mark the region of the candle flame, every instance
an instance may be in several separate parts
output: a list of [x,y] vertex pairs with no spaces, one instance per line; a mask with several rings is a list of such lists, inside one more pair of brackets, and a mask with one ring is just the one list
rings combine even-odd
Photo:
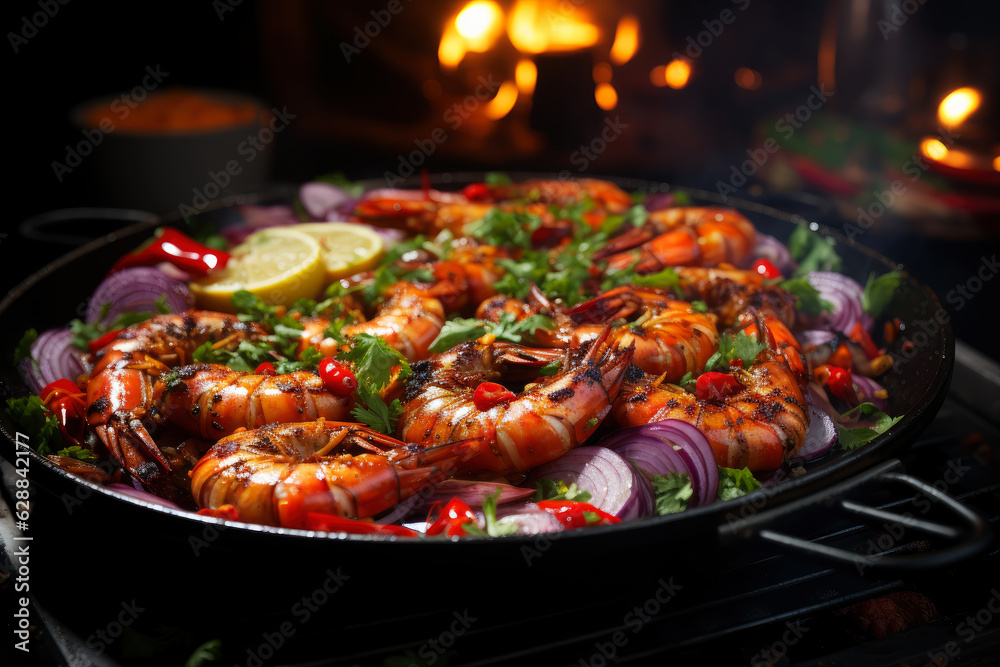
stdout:
[[537,68],[533,61],[525,58],[520,60],[517,65],[515,71],[515,80],[518,90],[526,95],[530,95],[533,93],[537,79]]
[[969,87],[963,87],[953,91],[944,98],[939,105],[938,116],[942,124],[950,127],[959,125],[967,119],[971,114],[977,110],[981,102],[981,95],[977,89]]
[[633,15],[626,15],[619,20],[613,44],[611,48],[610,57],[612,62],[617,65],[621,65],[627,62],[633,57],[637,50],[639,42],[639,26],[637,18]]
[[455,19],[455,26],[457,33],[466,41],[466,47],[469,51],[480,52],[485,51],[491,47],[502,28],[502,11],[497,3],[492,0],[473,0],[462,9]]
[[597,42],[599,35],[597,27],[590,23],[576,18],[559,4],[550,0],[543,2],[536,0],[517,0],[509,14],[507,26],[508,35],[515,48],[523,53],[537,54],[547,51],[562,51],[579,49],[591,46]]

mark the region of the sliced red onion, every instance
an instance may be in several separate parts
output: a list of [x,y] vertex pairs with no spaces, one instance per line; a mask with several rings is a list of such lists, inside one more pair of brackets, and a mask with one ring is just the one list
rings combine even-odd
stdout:
[[339,213],[341,208],[347,205],[353,206],[355,199],[349,192],[332,184],[323,182],[310,182],[302,185],[298,192],[299,199],[307,213],[315,220],[326,220],[329,213]]
[[833,421],[829,415],[809,401],[810,419],[803,446],[792,460],[799,460],[807,462],[817,459],[826,453],[836,441],[837,435]]
[[888,411],[888,399],[875,396],[876,392],[881,392],[885,390],[878,382],[866,376],[854,372],[852,378],[857,388],[861,400],[873,403],[880,410],[884,412]]
[[[82,360],[83,354],[72,345],[73,334],[67,329],[53,329],[41,333],[31,346],[30,353],[37,363],[37,377],[34,381],[42,383],[34,393],[39,393],[44,386],[61,378],[65,378],[75,382],[78,375],[84,373],[85,369]],[[34,383],[30,378],[25,378],[29,385],[34,389]],[[28,361],[28,365],[34,375],[34,369]]]
[[444,203],[463,203],[467,201],[464,196],[459,193],[444,192],[432,189],[426,192],[421,189],[404,190],[398,189],[381,188],[368,191],[361,196],[360,201],[366,201],[376,199],[393,199],[402,201],[413,200],[423,201],[428,200]]
[[558,459],[535,469],[528,481],[528,485],[534,485],[535,480],[544,478],[561,481],[567,484],[576,483],[580,489],[588,491],[591,495],[590,504],[623,520],[627,520],[640,517],[645,504],[641,487],[644,482],[629,463],[620,455],[605,447],[585,446],[574,449]]
[[[99,320],[106,325],[112,323],[117,316],[126,312],[148,312],[157,313],[155,303],[161,296],[166,295],[166,304],[170,311],[177,313],[186,311],[194,305],[194,300],[185,282],[169,276],[154,267],[135,267],[125,269],[112,274],[103,280],[98,286],[90,300],[87,310],[87,322],[93,323]],[[105,303],[111,303],[110,309],[105,317],[101,320],[101,310]]]
[[856,323],[860,322],[866,331],[870,330],[873,323],[872,317],[863,311],[861,301],[864,289],[858,282],[842,274],[824,271],[815,271],[806,274],[807,281],[820,292],[821,298],[831,303],[834,311],[820,315],[817,319],[825,327],[848,334],[852,331]]
[[704,481],[701,498],[703,504],[710,504],[717,498],[719,481],[718,472],[718,466],[712,448],[704,434],[691,424],[678,419],[668,419],[648,424],[650,428],[674,434],[679,437],[672,438],[676,450],[683,456],[687,454],[692,461],[696,461],[694,456],[699,456],[703,465]]
[[780,241],[774,237],[757,231],[756,238],[756,244],[751,256],[754,260],[763,258],[771,262],[783,275],[788,276],[793,273],[796,265],[787,247]]
[[535,493],[535,489],[524,488],[502,483],[451,479],[442,482],[435,487],[434,492],[422,500],[424,505],[432,505],[436,502],[446,502],[453,498],[457,498],[473,509],[481,508],[485,499],[496,492],[497,487],[502,490],[496,504],[500,505],[524,499]]
[[105,488],[111,489],[124,495],[153,504],[162,506],[167,508],[181,510],[180,506],[172,502],[150,493],[146,491],[136,489],[126,484],[120,483],[110,483],[105,486]]
[[507,515],[497,520],[497,527],[515,526],[516,530],[513,534],[524,535],[532,535],[546,533],[559,532],[563,530],[564,526],[556,516],[539,508],[537,511]]
[[38,395],[47,383],[43,382],[36,365],[31,358],[26,358],[21,360],[17,367],[21,376],[31,393]]

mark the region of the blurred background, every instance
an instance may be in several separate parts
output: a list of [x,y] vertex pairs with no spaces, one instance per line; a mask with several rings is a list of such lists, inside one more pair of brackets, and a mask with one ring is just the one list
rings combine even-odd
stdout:
[[[13,145],[13,209],[0,240],[0,260],[12,267],[7,286],[85,237],[106,233],[107,226],[92,220],[76,224],[76,240],[59,246],[22,236],[20,222],[51,209],[80,206],[125,206],[164,214],[206,200],[341,172],[349,179],[378,179],[390,186],[425,169],[445,180],[462,171],[544,171],[563,175],[632,177],[754,199],[831,226],[895,259],[936,290],[962,336],[994,357],[998,354],[980,319],[1000,294],[993,257],[1000,234],[1000,80],[996,5],[967,0],[948,3],[906,0],[643,2],[632,0],[472,0],[436,3],[395,0],[353,2],[217,0],[189,7],[111,3],[94,6],[43,0],[5,6],[8,68],[7,138]],[[221,89],[259,106],[260,124],[246,131],[237,120],[195,167],[149,146],[122,148],[119,141],[131,132],[125,120],[162,92]],[[79,106],[100,97],[107,114],[105,129]],[[153,135],[178,131],[162,125]]]

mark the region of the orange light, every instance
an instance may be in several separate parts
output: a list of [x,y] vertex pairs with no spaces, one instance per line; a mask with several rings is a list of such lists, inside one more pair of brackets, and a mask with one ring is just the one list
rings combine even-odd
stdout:
[[438,55],[439,61],[442,67],[447,70],[454,70],[463,59],[467,51],[465,41],[458,33],[453,24],[447,27],[441,39],[439,46]]
[[926,156],[932,159],[939,161],[943,160],[948,154],[948,149],[940,140],[931,138],[924,138],[920,144],[920,151]]
[[605,83],[610,83],[613,74],[611,66],[607,63],[597,63],[593,69],[593,81],[598,84]]
[[738,86],[747,90],[756,90],[762,85],[762,78],[760,73],[752,69],[744,67],[739,67],[734,74],[735,81]]
[[466,5],[457,16],[454,23],[457,32],[465,41],[465,45],[468,51],[483,52],[490,48],[502,29],[502,11],[497,3],[490,0],[474,0]]
[[618,100],[618,96],[614,87],[609,83],[600,83],[595,90],[595,99],[599,107],[604,110],[610,110],[616,107]]
[[531,95],[534,90],[537,78],[537,68],[533,61],[529,59],[521,59],[518,63],[515,70],[515,80],[518,90],[527,95]]
[[687,84],[691,75],[691,66],[689,62],[683,59],[675,59],[666,65],[664,72],[664,80],[667,85],[675,89],[683,89]]
[[942,124],[946,126],[956,126],[964,121],[979,108],[981,101],[981,95],[977,89],[969,87],[964,87],[955,90],[945,97],[939,105],[938,116]]
[[578,10],[568,11],[559,3],[552,0],[517,0],[508,16],[507,30],[510,40],[517,50],[523,53],[535,54],[547,51],[563,51],[589,47],[596,43],[600,35],[596,26],[588,22],[576,18],[572,15]]
[[610,53],[611,61],[618,66],[627,62],[633,57],[637,50],[639,42],[639,26],[637,18],[633,15],[626,15],[619,20],[614,40]]
[[508,114],[513,108],[516,102],[518,95],[518,88],[514,81],[507,80],[502,83],[494,98],[487,103],[484,107],[484,115],[491,120],[499,120]]
[[995,157],[992,163],[993,169],[997,171],[1000,171],[1000,156],[996,156],[998,157]]
[[654,86],[661,87],[666,86],[666,65],[660,65],[651,69],[649,77],[651,82]]

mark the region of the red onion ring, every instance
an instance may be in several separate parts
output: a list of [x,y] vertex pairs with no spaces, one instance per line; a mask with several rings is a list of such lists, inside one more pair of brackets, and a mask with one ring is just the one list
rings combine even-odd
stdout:
[[807,462],[817,459],[826,453],[836,441],[837,435],[833,421],[829,415],[809,401],[810,421],[803,446],[792,460]]
[[624,521],[640,517],[645,505],[641,488],[644,482],[629,463],[617,453],[605,447],[585,446],[574,449],[558,459],[535,469],[528,481],[532,486],[537,479],[545,478],[562,481],[567,484],[575,483],[582,489],[591,493],[590,504]]
[[883,398],[879,398],[874,395],[878,392],[885,390],[878,382],[866,376],[855,373],[852,377],[862,401],[870,402],[883,412],[887,412],[888,408],[888,400]]
[[[45,386],[56,380],[64,378],[76,382],[76,377],[86,371],[82,362],[83,354],[72,345],[73,335],[69,329],[52,329],[41,333],[31,346],[30,353],[37,363],[37,375],[29,360],[26,365],[31,377],[25,377],[26,381],[36,394]],[[40,382],[41,384],[36,391],[33,385]]]
[[352,195],[345,190],[329,183],[321,182],[307,182],[300,187],[298,193],[299,200],[306,211],[314,220],[325,220],[328,215],[341,212],[346,206],[348,210],[352,209],[356,200]]
[[856,323],[860,322],[865,330],[869,331],[873,323],[872,317],[862,310],[861,302],[864,289],[858,282],[842,274],[824,271],[816,271],[806,274],[807,281],[820,292],[821,298],[833,304],[833,311],[820,315],[818,319],[826,327],[849,335]]
[[[126,312],[148,312],[157,313],[155,303],[161,296],[166,295],[166,304],[170,311],[177,313],[186,311],[194,305],[194,300],[186,284],[153,267],[134,267],[119,271],[105,278],[97,287],[88,304],[87,311],[87,321],[91,323],[100,321],[105,324],[111,324],[117,316]],[[102,320],[101,310],[105,303],[111,303],[109,310]]]

